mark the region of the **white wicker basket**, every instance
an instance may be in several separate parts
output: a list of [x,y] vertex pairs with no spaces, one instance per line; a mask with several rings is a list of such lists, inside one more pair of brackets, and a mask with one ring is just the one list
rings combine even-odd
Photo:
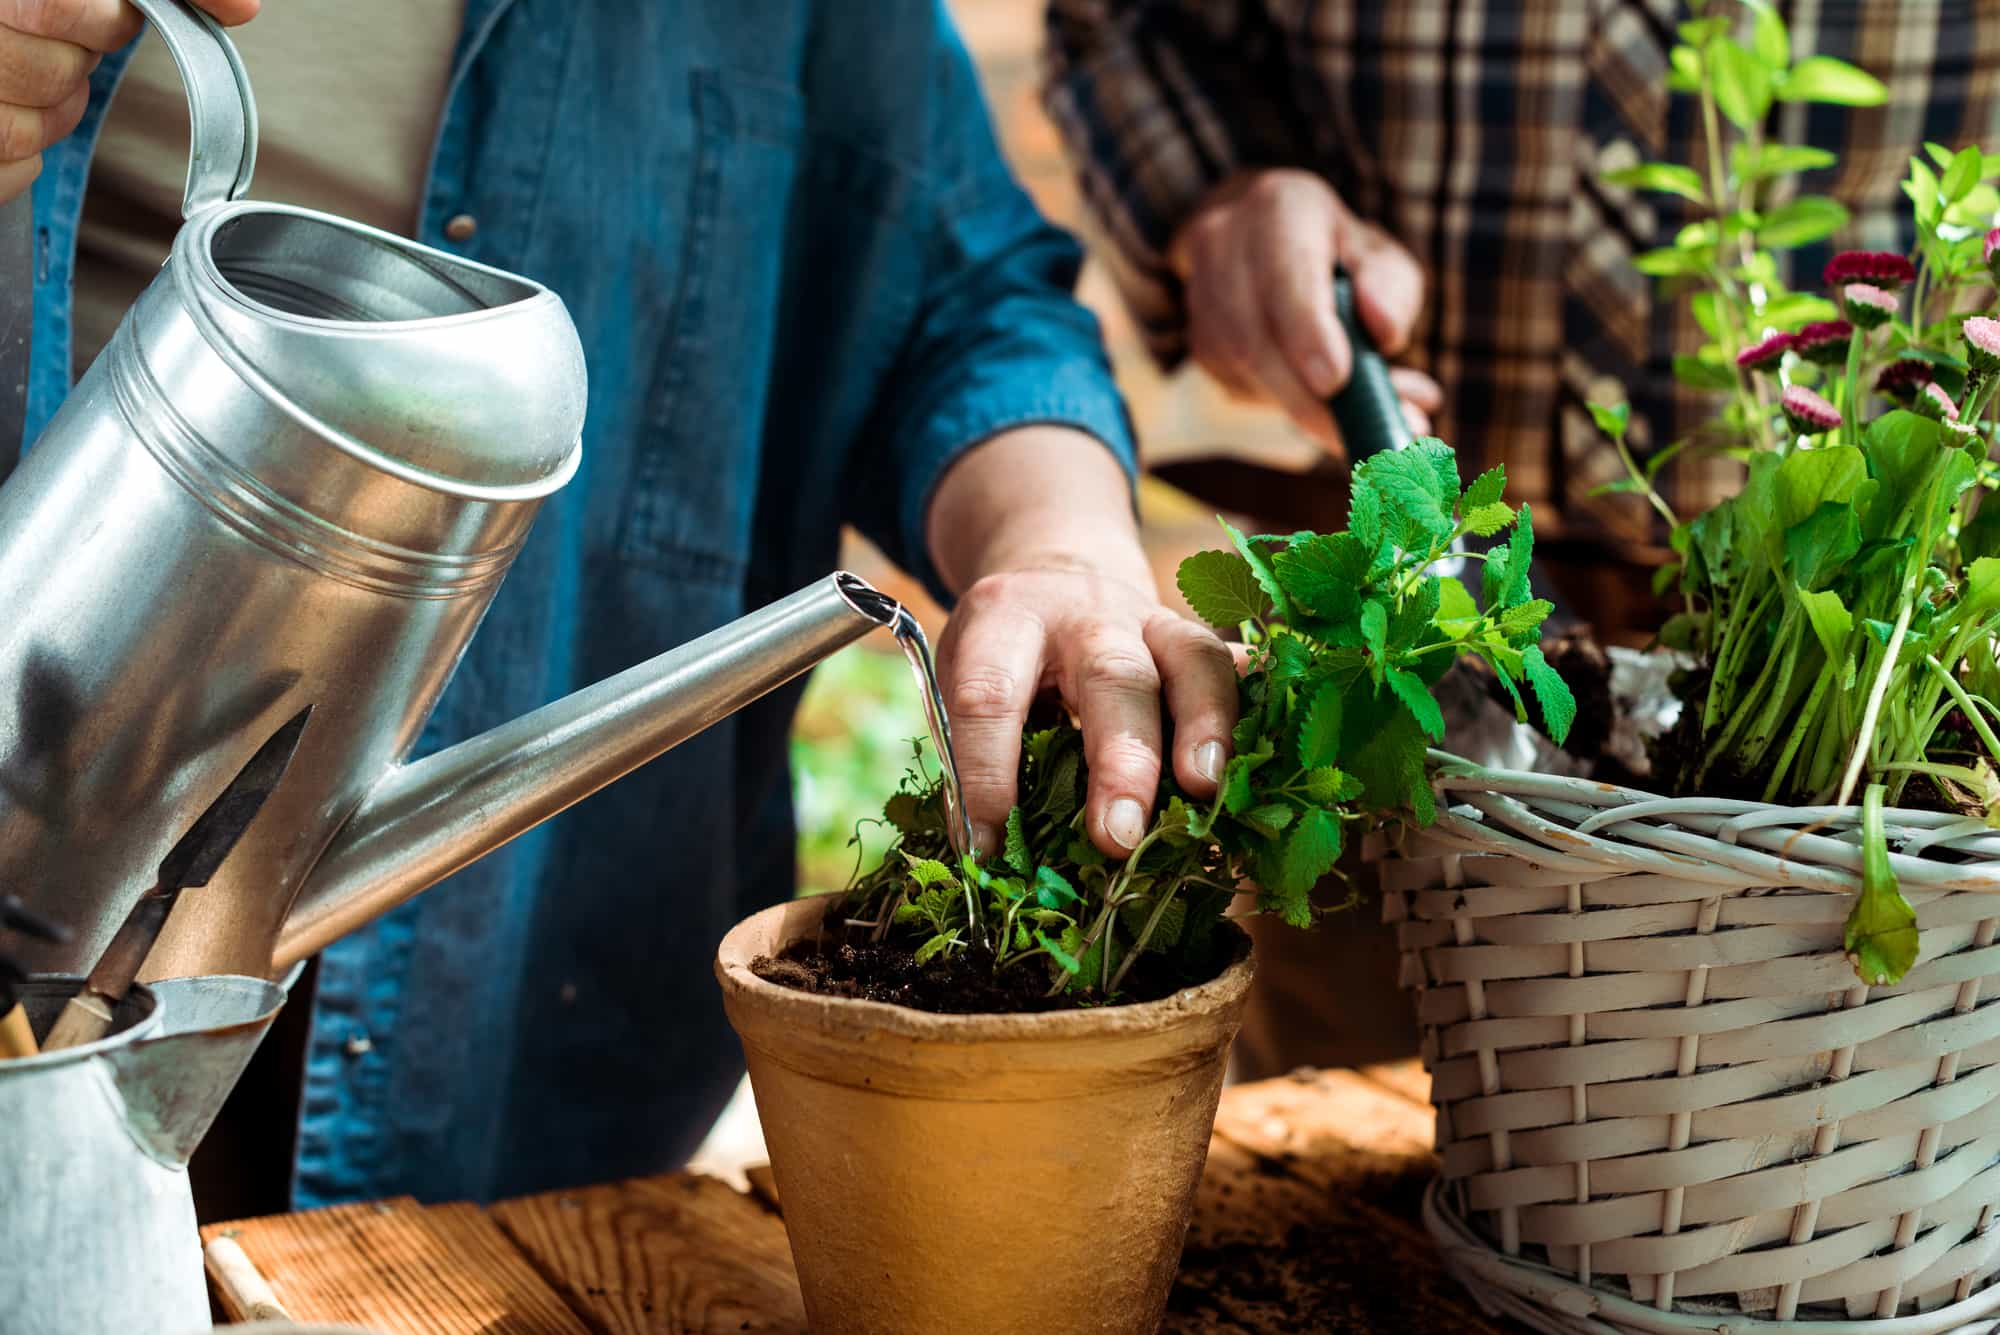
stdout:
[[1443,1167],[1427,1216],[1453,1270],[1486,1303],[1550,1332],[1866,1330],[1871,1335],[1991,1330],[2000,1307],[2000,1228],[2000,919],[2000,832],[1955,815],[1889,811],[1892,863],[1923,930],[1920,960],[1896,987],[1862,987],[1841,950],[1842,925],[1859,882],[1858,808],[1787,808],[1714,798],[1664,799],[1603,783],[1488,769],[1434,754],[1440,818],[1380,865],[1385,914],[1399,925],[1405,985],[1416,989]]

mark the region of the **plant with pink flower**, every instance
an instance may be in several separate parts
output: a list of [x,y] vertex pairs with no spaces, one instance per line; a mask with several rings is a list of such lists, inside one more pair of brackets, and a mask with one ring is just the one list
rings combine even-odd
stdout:
[[1863,330],[1874,330],[1892,321],[1898,312],[1898,300],[1893,293],[1876,285],[1864,283],[1852,283],[1842,288],[1842,303],[1849,321],[1856,327]]
[[1803,385],[1793,385],[1786,388],[1781,398],[1781,409],[1796,436],[1815,436],[1840,427],[1843,421],[1841,413],[1820,394]]
[[1823,281],[1828,288],[1837,290],[1851,283],[1860,282],[1891,288],[1899,288],[1914,281],[1916,277],[1916,268],[1905,256],[1891,252],[1844,251],[1833,256],[1823,269]]

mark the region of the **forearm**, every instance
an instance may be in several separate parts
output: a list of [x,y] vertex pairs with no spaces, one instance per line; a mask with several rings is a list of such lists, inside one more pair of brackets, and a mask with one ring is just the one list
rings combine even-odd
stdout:
[[969,451],[952,466],[935,489],[925,523],[931,556],[947,588],[960,595],[982,577],[1002,571],[1040,568],[1082,570],[1119,580],[1153,597],[1157,589],[1139,538],[1129,479],[1111,452],[1088,434],[1060,425],[1031,425],[1002,432]]

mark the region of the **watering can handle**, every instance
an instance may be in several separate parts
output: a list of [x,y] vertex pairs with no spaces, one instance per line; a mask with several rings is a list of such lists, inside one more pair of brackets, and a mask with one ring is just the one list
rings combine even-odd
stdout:
[[180,72],[190,108],[191,154],[182,213],[189,218],[207,208],[241,197],[249,187],[257,149],[257,116],[248,73],[235,46],[218,23],[185,0],[132,0],[160,37]]

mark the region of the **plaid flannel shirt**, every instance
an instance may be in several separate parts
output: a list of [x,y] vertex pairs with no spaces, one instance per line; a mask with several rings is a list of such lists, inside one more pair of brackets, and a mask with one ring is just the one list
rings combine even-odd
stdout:
[[[1427,305],[1407,359],[1440,379],[1448,397],[1436,429],[1482,467],[1504,462],[1511,492],[1573,533],[1656,541],[1649,514],[1633,497],[1590,494],[1622,473],[1613,451],[1591,425],[1584,403],[1625,393],[1635,409],[1631,440],[1642,455],[1677,439],[1715,409],[1715,399],[1675,383],[1671,357],[1704,341],[1682,301],[1632,269],[1635,254],[1670,240],[1698,206],[1604,185],[1601,170],[1643,159],[1705,164],[1696,100],[1666,91],[1667,55],[1684,9],[1674,0],[1402,0],[1389,4],[1257,0],[1051,0],[1044,100],[1076,159],[1111,269],[1156,356],[1169,367],[1185,355],[1182,292],[1164,257],[1172,235],[1211,188],[1236,171],[1259,166],[1304,166],[1324,175],[1353,209],[1394,233],[1427,271]],[[1838,152],[1839,165],[1805,175],[1801,188],[1835,195],[1854,213],[1839,245],[1902,250],[1912,244],[1900,180],[1923,141],[2000,149],[2000,5],[1988,0],[1780,0],[1797,51],[1836,56],[1869,70],[1889,86],[1888,103],[1871,109],[1779,104],[1770,115],[1775,137]],[[1706,507],[1741,476],[1727,460],[1687,452],[1662,471],[1662,487],[1684,515]],[[1779,256],[1792,286],[1814,288],[1830,243]]]

